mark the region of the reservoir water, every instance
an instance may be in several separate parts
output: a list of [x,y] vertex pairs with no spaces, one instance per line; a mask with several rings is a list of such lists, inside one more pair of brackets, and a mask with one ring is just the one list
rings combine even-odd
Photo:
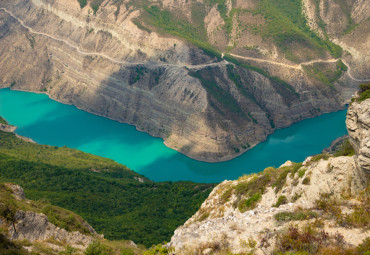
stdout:
[[136,130],[134,126],[124,124],[85,112],[73,106],[60,103],[52,100],[46,95],[27,92],[15,91],[8,89],[0,89],[0,116],[4,117],[10,124],[18,127],[16,133],[30,138],[38,143],[56,146],[66,146],[79,149],[83,151],[112,159],[127,166],[133,170],[155,181],[169,181],[188,180],[198,182],[220,182],[226,179],[235,179],[244,174],[261,171],[268,166],[278,167],[287,160],[302,162],[307,156],[320,153],[324,147],[328,147],[333,140],[347,133],[345,122],[346,111],[340,111],[305,120],[284,129],[278,130],[265,141],[237,158],[226,162],[214,163],[201,162],[189,158],[165,146],[162,139],[152,137],[145,133]]

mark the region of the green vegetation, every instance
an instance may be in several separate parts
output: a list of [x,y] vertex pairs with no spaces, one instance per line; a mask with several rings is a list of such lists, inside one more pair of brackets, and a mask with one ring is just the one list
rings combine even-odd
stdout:
[[262,197],[261,193],[260,192],[256,192],[247,199],[244,199],[239,202],[238,207],[239,211],[242,212],[246,211],[246,210],[255,208],[257,204]]
[[30,254],[24,250],[23,251],[22,245],[17,244],[14,242],[9,240],[0,229],[0,254],[5,255],[23,255]]
[[287,204],[288,202],[288,200],[286,196],[282,195],[283,196],[279,196],[277,202],[272,206],[275,207],[279,207],[280,205]]
[[144,75],[144,74],[148,72],[147,68],[146,68],[143,66],[136,66],[135,71],[131,73],[129,83],[131,85],[135,83],[141,79]]
[[337,224],[343,227],[351,227],[362,228],[369,231],[370,221],[370,200],[369,185],[360,195],[358,199],[359,203],[354,204],[352,207],[352,212],[345,214],[342,213],[341,204],[346,202],[345,200],[340,201],[339,199],[334,198],[332,194],[321,194],[321,196],[315,203],[316,208],[324,212],[324,217],[335,220]]
[[317,229],[313,223],[307,224],[301,228],[295,225],[290,225],[282,231],[277,233],[275,248],[272,254],[293,254],[306,255],[310,254],[315,255],[323,254],[330,255],[338,254],[349,255],[357,254],[361,255],[370,254],[368,253],[370,246],[370,238],[365,239],[361,244],[356,247],[346,246],[342,235],[338,233],[334,234],[330,234],[321,229]]
[[0,116],[0,124],[8,125],[8,123],[5,119]]
[[165,255],[170,253],[173,252],[173,249],[165,248],[167,247],[162,246],[162,244],[160,244],[158,245],[152,246],[151,248],[143,253],[143,255]]
[[348,67],[340,60],[338,60],[334,71],[332,68],[327,67],[327,65],[322,63],[317,63],[310,66],[303,66],[303,68],[309,76],[310,76],[320,81],[329,86],[333,86],[333,83],[339,79],[343,72],[347,71]]
[[92,0],[90,4],[90,5],[93,10],[93,12],[95,15],[98,10],[100,6],[104,0]]
[[[227,67],[227,71],[228,77],[235,85],[240,93],[245,97],[251,100],[257,104],[259,104],[253,95],[254,94],[249,93],[247,89],[243,86],[242,81],[237,69],[232,65],[228,64],[230,65],[225,66]],[[257,123],[257,120],[253,118],[253,116],[249,113],[248,112],[248,116],[253,122]]]
[[[107,239],[126,239],[149,246],[169,239],[175,229],[196,212],[214,186],[209,184],[197,184],[189,182],[176,182],[154,183],[113,161],[95,156],[76,150],[29,143],[17,138],[11,133],[0,132],[0,182],[15,182],[25,189],[27,197],[34,200],[41,199],[47,199],[53,204],[76,212],[89,222],[98,232],[104,234]],[[55,213],[54,206],[43,208],[46,213]],[[144,178],[143,184],[135,179],[139,177]],[[68,221],[68,217],[60,219]]]
[[87,0],[78,0],[78,1],[80,5],[81,9],[85,7],[87,4]]
[[304,169],[300,169],[298,172],[298,177],[301,178],[303,177],[306,171],[306,169],[302,168]]
[[151,5],[150,7],[144,6],[142,7],[145,11],[142,17],[145,24],[150,27],[156,28],[159,32],[166,33],[172,35],[177,36],[186,40],[205,51],[208,54],[212,56],[221,57],[221,53],[213,47],[208,43],[207,37],[204,25],[203,18],[201,14],[197,13],[201,7],[193,8],[192,16],[199,21],[191,23],[184,17],[179,14],[175,14],[165,9],[161,9],[158,5]]
[[[240,177],[237,185],[227,188],[221,196],[221,201],[225,203],[228,201],[232,194],[235,194],[237,197],[236,201],[233,206],[238,207],[241,212],[255,208],[255,207],[262,197],[268,186],[275,187],[275,191],[276,193],[285,185],[287,176],[288,176],[289,172],[293,177],[297,171],[298,172],[302,165],[302,163],[293,163],[293,165],[276,169],[272,167],[267,168],[262,172],[255,174]],[[285,196],[282,196],[277,202],[277,206],[278,206],[288,201]]]
[[338,58],[342,55],[342,51],[341,47],[329,41],[328,39],[324,40],[319,37],[316,33],[312,31],[307,23],[307,21],[303,14],[301,0],[292,0],[288,1],[282,0],[262,0],[257,10],[251,11],[255,14],[259,14],[263,15],[266,21],[266,25],[256,30],[264,37],[272,37],[277,46],[281,48],[286,53],[286,57],[294,61],[296,60],[296,56],[290,53],[290,48],[295,41],[302,45],[310,48],[314,50],[319,54],[321,54],[325,51],[329,51],[333,57]]
[[84,255],[107,255],[112,254],[112,250],[107,246],[95,241],[96,242],[91,243],[86,249],[84,253]]
[[84,221],[81,217],[74,213],[68,210],[55,206],[51,205],[48,201],[44,200],[34,201],[31,200],[28,202],[21,200],[16,200],[12,195],[12,191],[7,187],[3,184],[0,183],[0,216],[6,219],[7,221],[12,222],[14,221],[15,212],[18,210],[29,211],[33,211],[39,213],[44,213],[48,218],[50,222],[57,226],[65,229],[68,231],[78,231],[84,234],[89,235],[91,234]]
[[279,222],[298,221],[308,220],[313,218],[317,218],[318,217],[317,213],[311,211],[301,210],[297,210],[299,211],[291,212],[280,212],[274,215],[275,220]]
[[278,90],[282,95],[287,97],[294,98],[298,97],[299,95],[290,84],[289,84],[278,77],[274,76],[272,76],[267,72],[262,69],[239,61],[235,58],[229,54],[225,54],[224,59],[234,64],[242,67],[259,73],[270,79],[279,86]]
[[368,84],[363,84],[359,85],[360,90],[359,91],[359,96],[357,98],[353,98],[352,101],[361,102],[365,100],[370,98],[370,83],[366,83]]
[[227,109],[231,112],[239,114],[244,116],[244,114],[235,98],[218,84],[215,79],[214,75],[211,68],[209,67],[189,74],[200,80],[201,83],[211,97],[214,105],[221,104]]
[[311,176],[309,176],[305,177],[302,181],[302,184],[305,185],[309,185],[311,180],[310,177]]
[[334,152],[334,156],[336,157],[341,156],[353,156],[355,153],[354,149],[351,144],[349,140],[350,139],[346,139],[340,146],[338,150]]
[[311,158],[310,162],[317,162],[321,160],[321,159],[326,160],[331,157],[331,155],[327,153],[324,153],[316,155]]

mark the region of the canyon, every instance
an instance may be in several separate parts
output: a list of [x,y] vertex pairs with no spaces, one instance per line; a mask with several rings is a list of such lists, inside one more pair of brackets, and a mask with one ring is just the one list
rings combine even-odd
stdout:
[[[184,1],[129,1],[101,1],[97,8],[92,8],[95,2],[82,7],[77,0],[45,0],[10,1],[0,0],[0,87],[43,93],[47,94],[53,99],[111,119],[135,125],[137,129],[162,138],[167,146],[195,159],[213,162],[234,158],[262,141],[277,128],[283,128],[301,120],[343,108],[361,82],[369,79],[369,1],[346,1],[345,6],[334,0],[328,2],[328,6],[318,5],[312,0],[302,1],[302,13],[311,29],[318,33],[310,38],[300,32],[304,41],[288,37],[287,48],[282,46],[276,38],[258,30],[271,25],[263,12],[258,13],[258,2],[250,0],[225,1],[225,5],[216,4],[211,1],[194,1],[189,4]],[[204,32],[206,36],[200,42],[184,38],[185,32],[179,35],[161,23],[161,18],[176,16],[182,21],[177,27],[195,27],[194,34]],[[338,45],[344,50],[339,55]]]

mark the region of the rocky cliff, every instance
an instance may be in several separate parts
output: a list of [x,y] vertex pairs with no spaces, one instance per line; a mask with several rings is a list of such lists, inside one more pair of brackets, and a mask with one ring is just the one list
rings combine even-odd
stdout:
[[[329,1],[327,6],[319,1],[292,1],[293,6],[274,5],[279,2],[266,0],[261,2],[252,0],[224,1],[155,1],[91,1],[63,0],[0,0],[0,87],[46,93],[54,99],[115,120],[135,125],[138,129],[163,138],[166,145],[194,158],[209,161],[218,161],[233,158],[262,141],[277,128],[286,127],[297,121],[342,108],[360,82],[369,76],[369,36],[368,1],[346,1],[346,5],[338,5],[336,1]],[[294,11],[288,20],[283,18],[286,11]],[[349,20],[337,27],[336,19]],[[309,29],[321,31],[321,38]],[[271,12],[279,14],[271,20]],[[339,44],[345,50],[343,54]]]
[[[347,125],[351,141],[357,154],[353,156],[339,156],[352,153],[347,150],[339,151],[333,155],[323,154],[307,158],[303,163],[293,163],[288,161],[277,169],[267,168],[261,173],[242,177],[234,181],[225,181],[217,186],[202,205],[199,211],[182,226],[176,230],[169,245],[175,248],[176,254],[215,254],[227,251],[237,254],[269,254],[281,252],[309,252],[306,254],[340,254],[351,251],[355,254],[363,254],[369,247],[370,233],[368,229],[370,222],[370,208],[369,185],[367,144],[369,136],[368,116],[370,103],[369,99],[359,103],[352,103],[348,110]],[[365,249],[361,251],[356,250],[356,246],[363,247],[365,242]],[[334,243],[331,239],[341,242],[339,246]],[[326,238],[319,237],[319,231]]]
[[[64,250],[67,245],[78,250],[84,250],[95,240],[100,237],[90,225],[72,213],[66,210],[60,208],[48,206],[31,200],[26,200],[23,190],[20,186],[12,184],[0,184],[0,225],[6,230],[6,234],[10,240],[17,241],[23,241],[25,249],[29,251],[40,252],[40,247],[45,248],[41,253],[45,253],[45,249],[49,250],[49,254],[54,254]],[[45,211],[57,223],[62,224],[62,219],[67,223],[66,227],[71,229],[75,226],[78,226],[79,231],[69,231],[50,222],[47,216],[44,213],[36,212],[40,210],[40,205],[42,209],[41,211]],[[65,214],[65,219],[63,219],[63,214]]]
[[368,99],[360,103],[356,102],[352,103],[348,110],[346,122],[347,128],[350,136],[350,140],[356,152],[355,160],[359,168],[368,173],[370,173],[370,99]]

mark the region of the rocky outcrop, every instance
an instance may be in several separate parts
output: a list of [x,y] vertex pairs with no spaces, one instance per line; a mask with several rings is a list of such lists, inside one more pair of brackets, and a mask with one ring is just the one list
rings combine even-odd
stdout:
[[[202,205],[198,212],[183,225],[176,230],[169,245],[175,248],[177,254],[200,253],[207,250],[222,247],[234,253],[247,253],[253,250],[254,254],[270,254],[274,248],[274,236],[292,222],[278,224],[274,217],[278,213],[310,211],[312,213],[318,213],[317,201],[323,201],[325,196],[331,196],[334,201],[346,200],[337,211],[349,213],[353,210],[354,205],[361,203],[355,199],[368,186],[369,178],[365,172],[369,170],[369,156],[370,98],[360,103],[353,101],[348,110],[346,123],[351,142],[355,148],[356,156],[349,156],[331,157],[327,154],[307,158],[301,165],[287,161],[279,169],[269,168],[258,174],[241,177],[235,181],[225,181],[217,186]],[[327,218],[323,218],[323,231],[330,233],[338,232],[348,245],[357,245],[370,235],[368,231],[364,232],[360,229],[344,229],[345,224],[339,225]],[[239,205],[251,204],[253,196],[257,202],[255,208],[247,210]],[[268,246],[261,245],[266,239],[266,234],[271,241]],[[252,247],[248,245],[248,240],[257,241]],[[365,197],[365,204],[361,205],[368,209],[368,201]],[[348,217],[347,213],[339,217]],[[277,178],[271,183],[271,178]],[[293,223],[303,225],[298,221]]]
[[[60,227],[58,227],[51,223],[45,214],[32,211],[19,210],[19,208],[9,208],[10,211],[15,213],[11,218],[8,214],[5,219],[0,217],[0,226],[7,226],[8,231],[7,234],[11,240],[26,240],[31,243],[37,242],[41,243],[54,250],[63,250],[63,246],[68,245],[80,250],[86,249],[88,245],[98,238],[101,238],[91,226],[87,222],[83,221],[80,224],[90,235],[83,234],[77,231],[70,232]],[[30,200],[26,200],[23,189],[19,185],[8,183],[4,186],[10,191],[12,196],[22,204],[23,203],[31,207],[34,206]],[[1,206],[3,201],[0,201]]]
[[366,172],[370,175],[370,98],[360,103],[356,102],[356,101],[351,104],[348,110],[347,115],[346,123],[348,132],[350,136],[350,141],[356,152],[355,160],[359,168]]
[[84,235],[77,231],[73,232],[69,232],[64,229],[57,227],[53,224],[49,222],[48,218],[43,214],[30,211],[17,211],[14,219],[16,223],[15,223],[14,227],[12,226],[9,227],[9,235],[11,239],[21,240],[25,239],[31,242],[38,241],[43,241],[51,239],[61,242],[65,242],[80,249],[84,249],[94,240],[92,236]]
[[[256,208],[242,212],[235,206],[240,200],[233,192],[226,204],[223,199],[225,192],[256,177],[252,176],[242,177],[235,181],[225,181],[217,186],[202,205],[199,211],[182,226],[176,230],[169,245],[175,248],[177,254],[187,254],[191,251],[200,251],[204,249],[211,248],[216,244],[220,247],[227,248],[233,253],[247,253],[251,249],[246,245],[248,239],[257,241],[257,248],[266,230],[273,232],[284,228],[285,224],[277,224],[274,215],[280,212],[293,212],[298,209],[309,209],[313,207],[316,200],[320,199],[321,194],[332,194],[338,198],[345,193],[355,195],[365,187],[366,179],[361,171],[357,170],[354,159],[350,157],[338,157],[312,162],[308,159],[305,165],[300,168],[296,174],[289,174],[281,191],[275,193],[275,188],[271,187],[267,188]],[[370,234],[363,234],[361,230],[349,232],[344,228],[334,228],[327,225],[325,229],[329,232],[337,232],[344,234],[345,241],[353,245],[357,245]],[[287,200],[285,204],[274,207],[280,196],[285,196]],[[258,248],[255,254],[270,254],[268,251]],[[299,178],[299,171],[303,171],[304,175]],[[308,178],[309,182],[303,181]]]
[[25,196],[23,188],[22,188],[18,185],[10,183],[5,184],[6,187],[12,190],[12,194],[15,199],[18,200],[25,200],[26,197]]
[[28,142],[35,143],[33,140],[27,137],[21,136],[15,133],[15,131],[17,127],[11,125],[3,124],[0,123],[0,131],[9,132],[13,133],[19,138],[23,140]]
[[[118,1],[105,1],[95,15],[89,5],[81,9],[78,0],[18,0],[12,1],[0,0],[0,87],[10,87],[14,89],[46,93],[54,99],[115,120],[135,125],[138,129],[163,138],[166,145],[196,159],[208,161],[220,161],[234,158],[262,141],[277,128],[282,128],[304,119],[342,108],[353,92],[358,82],[344,74],[334,85],[334,89],[307,74],[302,67],[286,59],[273,43],[247,30],[241,35],[235,27],[231,34],[232,40],[227,42],[224,29],[216,26],[221,20],[217,8],[206,9],[205,29],[217,47],[236,47],[232,53],[252,56],[252,64],[260,69],[238,66],[206,54],[202,50],[179,39],[158,34],[148,29],[143,29],[137,21],[143,11],[127,3],[117,6]],[[264,22],[262,17],[254,18],[248,11],[239,21],[246,25],[260,26]],[[237,8],[257,7],[256,1],[237,1]],[[323,64],[327,70],[337,71],[337,65],[334,60]],[[245,50],[249,44],[259,46],[257,55],[254,50]],[[185,4],[181,13],[191,13],[191,5]],[[177,9],[170,0],[164,5],[171,9]],[[228,1],[228,9],[233,1]],[[296,52],[306,52],[300,48]],[[363,57],[359,54],[351,58]]]

